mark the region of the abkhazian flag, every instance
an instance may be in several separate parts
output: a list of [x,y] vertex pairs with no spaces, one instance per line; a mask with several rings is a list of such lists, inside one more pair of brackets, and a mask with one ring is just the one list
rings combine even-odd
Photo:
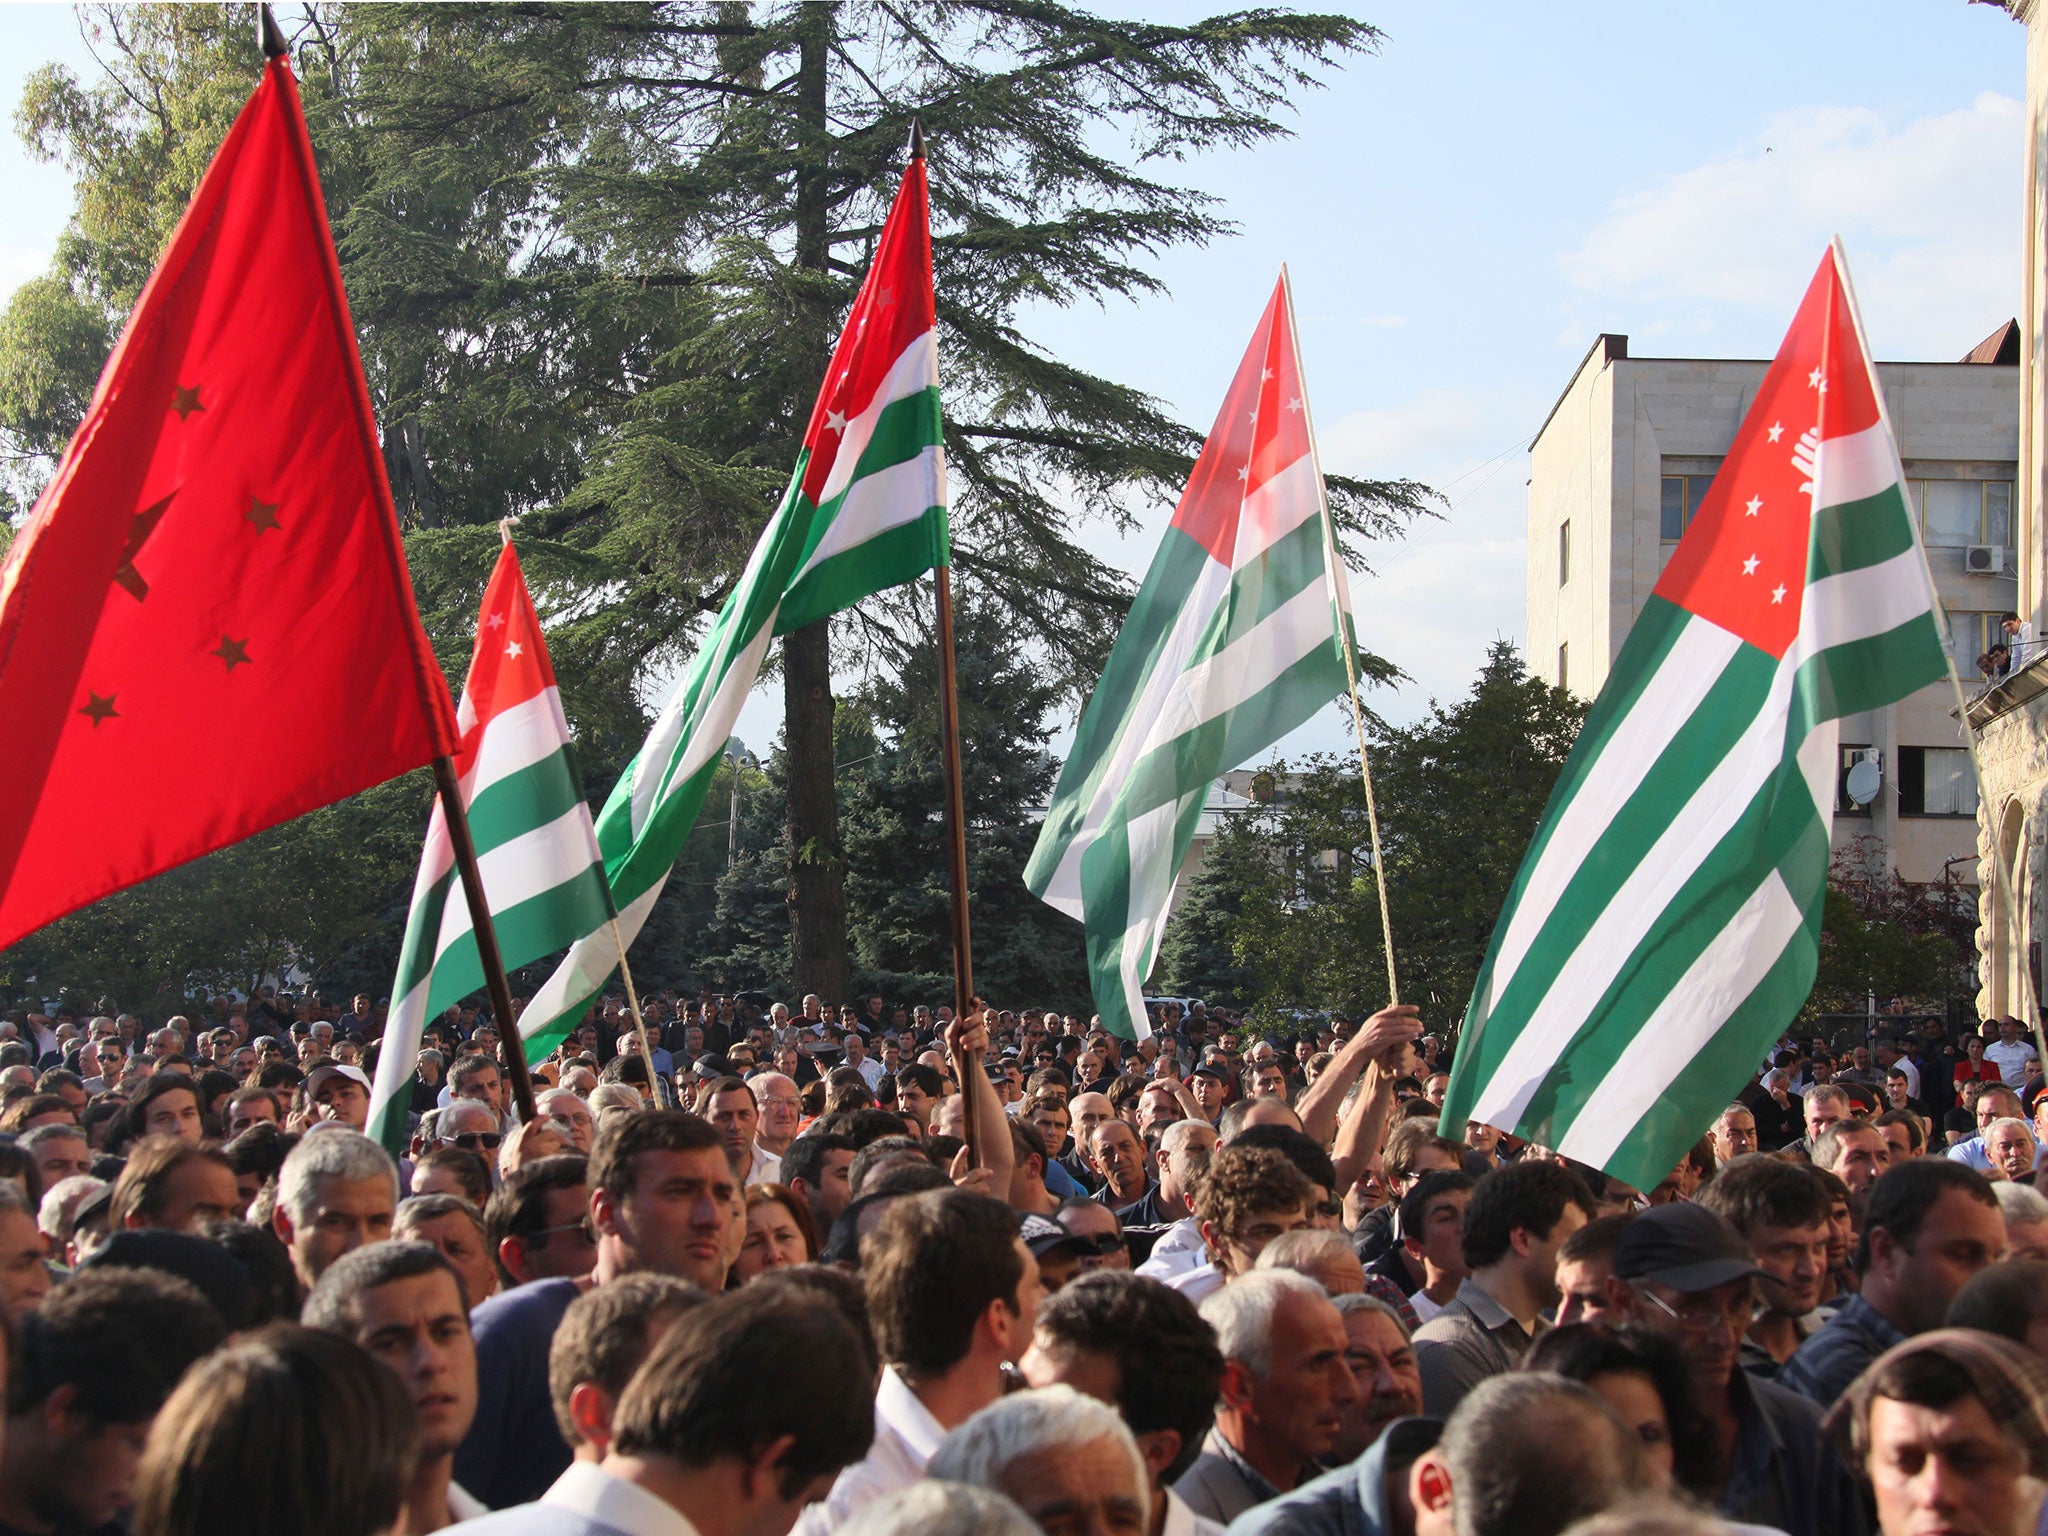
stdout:
[[[456,720],[461,739],[453,761],[503,962],[509,970],[555,953],[611,919],[611,903],[593,823],[573,762],[570,735],[542,634],[514,549],[504,546],[485,591],[473,655]],[[431,813],[373,1087],[367,1131],[397,1157],[406,1143],[411,1084],[425,1025],[485,982],[469,910],[455,867],[443,806],[437,796]]]
[[1329,519],[1299,364],[1288,279],[1284,269],[1079,725],[1024,879],[1035,895],[1084,922],[1094,1002],[1105,1027],[1129,1039],[1150,1033],[1141,988],[1156,956],[1176,880],[1213,779],[1269,748],[1349,688],[1341,644],[1351,642],[1348,588]]
[[[949,551],[925,160],[915,153],[903,176],[874,258],[847,320],[816,402],[788,489],[753,550],[744,573],[671,699],[598,817],[597,830],[624,940],[629,947],[667,881],[772,640],[948,563]],[[586,932],[523,1012],[519,1028],[531,1051],[549,1050],[582,1015],[621,959],[610,924]]]
[[1499,920],[1463,1026],[1442,1118],[1448,1126],[1476,1120],[1536,1141],[1646,1190],[1664,1178],[1742,1087],[1801,1007],[1815,979],[1842,717],[1888,705],[1949,674],[1932,586],[1839,246],[1826,255],[1709,491],[1624,645],[1568,759]]

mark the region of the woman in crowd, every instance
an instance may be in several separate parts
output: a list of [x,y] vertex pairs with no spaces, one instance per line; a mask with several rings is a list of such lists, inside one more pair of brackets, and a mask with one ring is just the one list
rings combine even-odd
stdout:
[[746,1190],[746,1233],[734,1271],[734,1283],[744,1284],[774,1270],[816,1261],[819,1246],[815,1226],[807,1206],[785,1186],[769,1182]]

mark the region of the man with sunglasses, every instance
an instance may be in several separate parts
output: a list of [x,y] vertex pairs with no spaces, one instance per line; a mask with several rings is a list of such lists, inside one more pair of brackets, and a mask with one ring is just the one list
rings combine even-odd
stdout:
[[483,1158],[487,1164],[493,1164],[502,1138],[497,1118],[485,1104],[473,1099],[456,1099],[440,1112],[436,1133],[441,1145],[457,1147]]
[[1769,1276],[1754,1264],[1746,1242],[1728,1221],[1699,1204],[1676,1202],[1641,1213],[1624,1229],[1615,1253],[1607,1298],[1618,1317],[1673,1340],[1688,1364],[1696,1411],[1709,1442],[1700,1461],[1717,1485],[1703,1490],[1727,1520],[1777,1528],[1791,1536],[1862,1536],[1870,1529],[1860,1487],[1822,1430],[1820,1409],[1799,1394],[1735,1368],[1755,1311],[1755,1282]]

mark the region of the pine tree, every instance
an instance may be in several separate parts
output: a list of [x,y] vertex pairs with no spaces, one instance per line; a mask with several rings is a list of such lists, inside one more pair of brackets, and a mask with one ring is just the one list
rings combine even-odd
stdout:
[[[1135,502],[1177,492],[1197,439],[1144,395],[1051,357],[1020,328],[1026,306],[1141,298],[1161,288],[1151,265],[1169,248],[1212,241],[1230,230],[1212,199],[1149,168],[1275,139],[1290,100],[1379,39],[1352,18],[1257,10],[1175,25],[1107,20],[1064,5],[849,0],[843,4],[334,5],[307,7],[295,51],[417,585],[445,662],[459,667],[499,517],[514,515],[593,795],[601,795],[642,736],[647,678],[673,674],[727,594],[790,468],[831,338],[859,279],[913,119],[929,134],[957,571],[1017,613],[1058,602],[1061,622],[1033,630],[1046,674],[1075,696],[1092,680],[1128,602],[1129,584],[1078,540],[1088,520],[1129,527]],[[47,284],[22,290],[0,323],[0,435],[21,460],[20,497],[47,471],[99,358],[257,70],[247,15],[240,7],[92,9],[111,77],[89,84],[45,68],[26,89],[20,120],[31,142],[78,177],[78,211]],[[819,627],[784,643],[791,909],[799,987],[844,987],[844,870],[831,773],[833,644]],[[1354,538],[1383,533],[1424,508],[1420,486],[1333,479],[1337,518]],[[899,662],[912,592],[842,622],[841,664]],[[38,337],[63,339],[36,375]]]
[[[1001,1006],[1079,1007],[1088,994],[1080,929],[1029,894],[1021,877],[1058,770],[1046,747],[1059,690],[1013,642],[1015,621],[991,602],[969,598],[956,611],[956,653],[975,991]],[[913,984],[931,1001],[950,999],[953,992],[948,849],[937,687],[939,656],[928,630],[912,643],[899,676],[874,681],[858,696],[881,738],[867,771],[850,775],[844,791],[852,947],[860,981],[896,995]]]
[[1235,939],[1247,900],[1277,900],[1276,865],[1249,812],[1220,816],[1200,867],[1180,895],[1160,949],[1155,985],[1164,994],[1204,998],[1206,1002],[1240,1006],[1252,998],[1257,977],[1235,954]]

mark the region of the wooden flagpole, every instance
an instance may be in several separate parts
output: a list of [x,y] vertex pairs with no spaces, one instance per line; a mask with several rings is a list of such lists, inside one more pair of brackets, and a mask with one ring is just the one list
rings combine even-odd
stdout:
[[[1344,659],[1359,762],[1365,795],[1376,890],[1381,920],[1389,1006],[1399,1004],[1398,983],[1374,786],[1371,777],[1351,625],[1345,573],[1323,478],[1305,379],[1303,375],[1302,406],[1314,465],[1338,648]],[[1288,326],[1298,372],[1302,369],[1298,330],[1296,326],[1290,276],[1283,264],[1282,279]]]
[[[936,568],[936,614],[941,677],[940,704],[942,756],[945,768],[946,816],[951,897],[950,910],[955,980],[954,1016],[962,1026],[977,1011],[972,972],[969,873],[965,834],[964,799],[958,714],[954,619],[949,566]],[[971,1169],[983,1166],[982,1135],[973,1085],[964,1080],[968,1072],[982,1070],[980,1052],[961,1052],[959,1067],[963,1080],[957,1087],[963,1098],[965,1142]],[[921,123],[912,121],[909,156],[920,161],[925,155]]]
[[504,1067],[522,1123],[531,1123],[536,1116],[533,1086],[469,826],[452,760],[444,755],[433,759],[433,770],[456,867],[470,913],[474,935],[500,1037]]

